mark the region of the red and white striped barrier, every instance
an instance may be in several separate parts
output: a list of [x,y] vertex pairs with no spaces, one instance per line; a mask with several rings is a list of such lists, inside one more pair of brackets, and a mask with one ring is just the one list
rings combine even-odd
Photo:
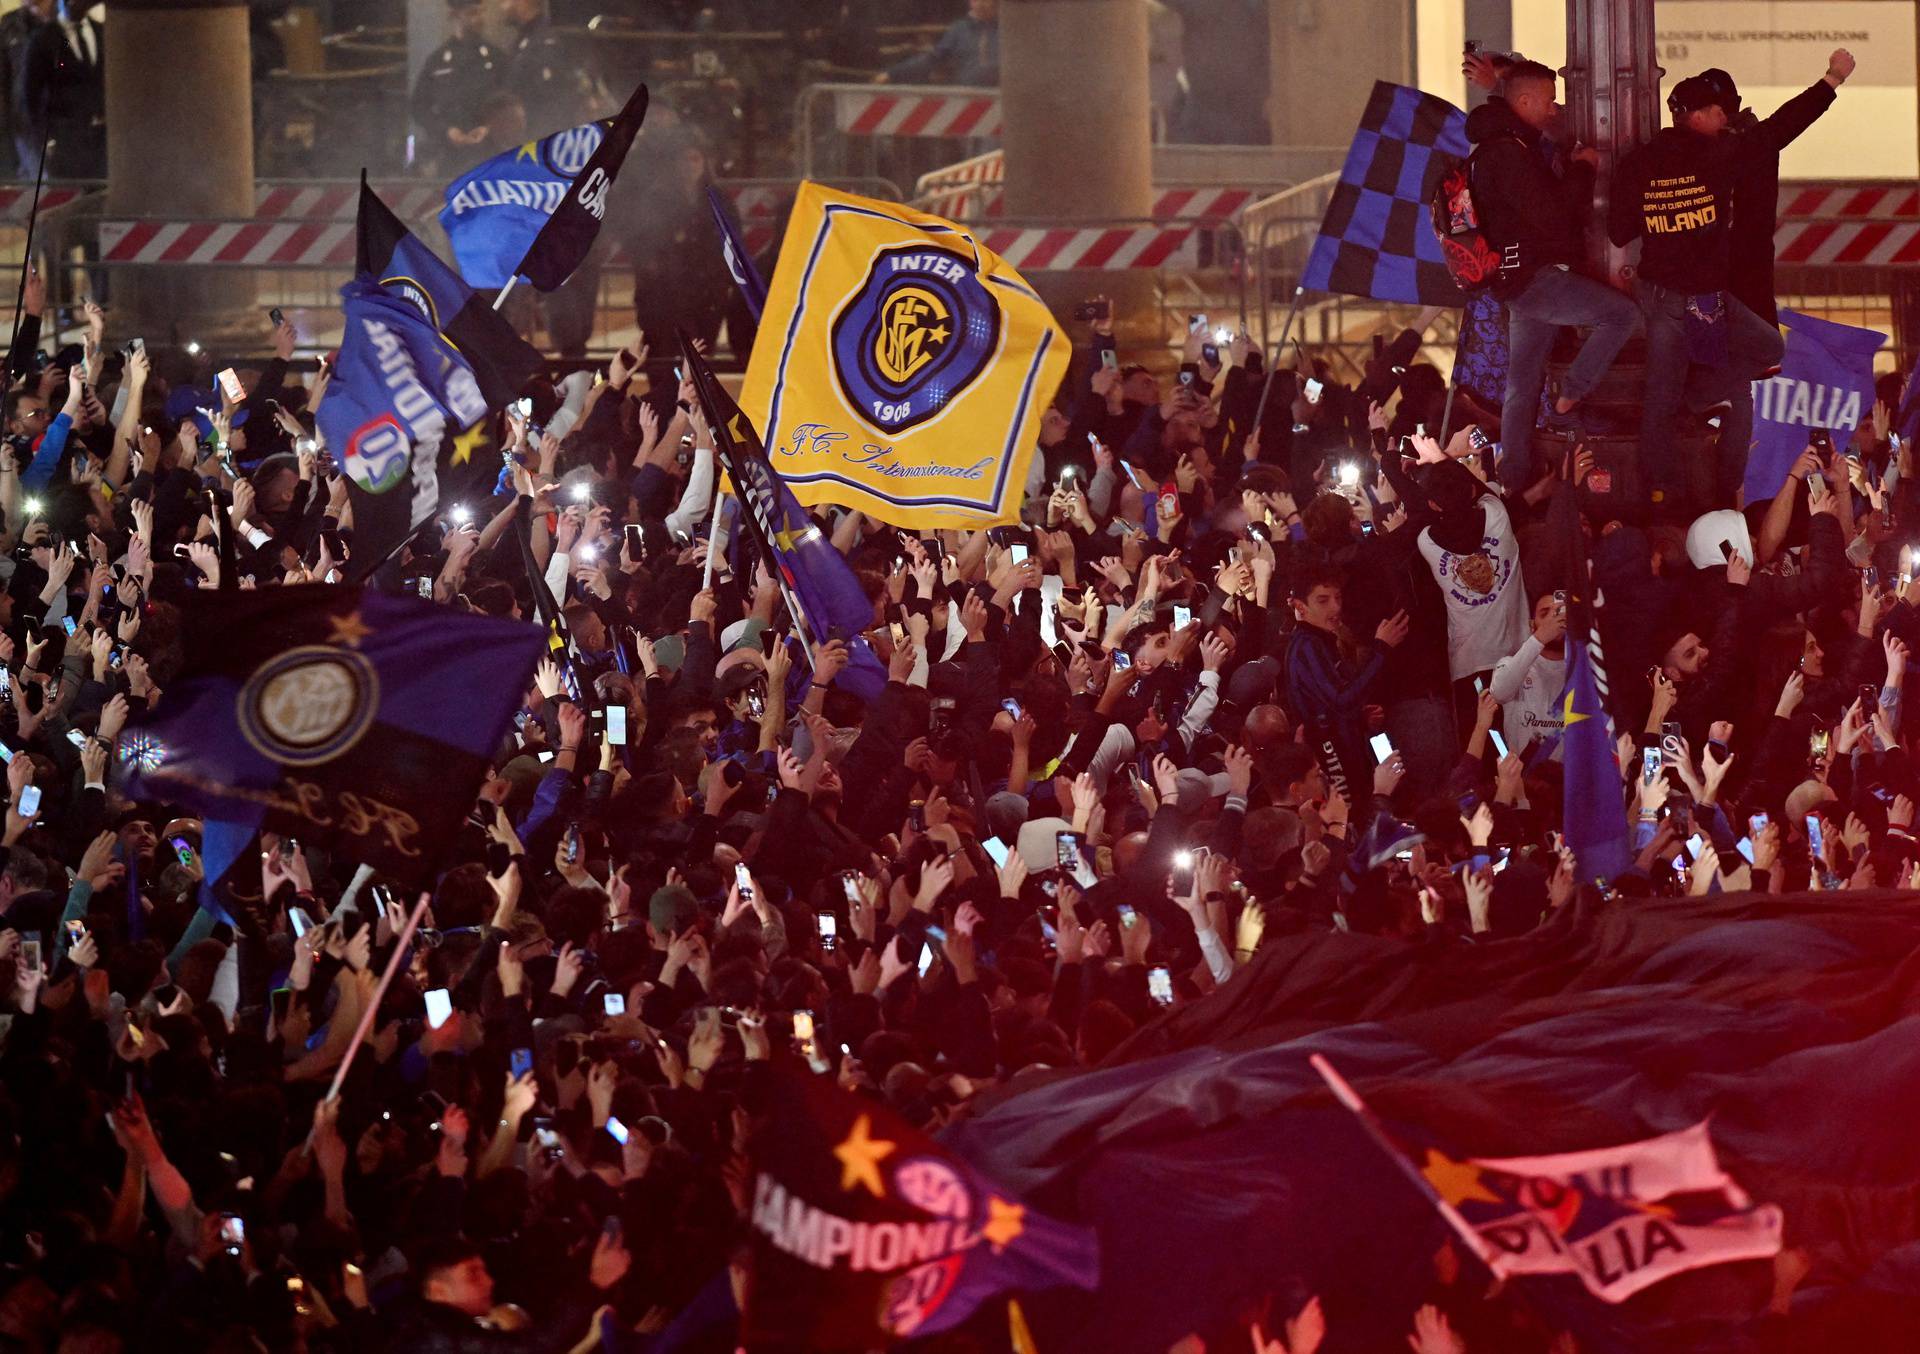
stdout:
[[[263,182],[256,185],[255,218],[273,220],[352,221],[358,210],[358,183],[275,183]],[[419,221],[436,215],[444,204],[444,194],[440,188],[416,183],[372,184],[373,189],[402,221]]]
[[1920,220],[1876,220],[1818,219],[1781,221],[1775,232],[1775,258],[1779,266],[1893,266],[1920,263]]
[[835,127],[843,134],[851,136],[952,137],[998,137],[1002,125],[998,93],[957,91],[934,92],[890,91],[882,86],[870,89],[838,90],[834,96]]
[[1132,226],[1072,228],[996,228],[982,232],[981,243],[1016,267],[1034,271],[1078,269],[1112,270],[1149,269],[1196,262],[1194,226],[1136,225]]
[[264,267],[337,267],[350,270],[355,262],[355,224],[351,221],[317,221],[196,222],[147,220],[116,221],[100,221],[100,259],[102,263],[208,265]]
[[1911,184],[1852,185],[1833,183],[1791,183],[1780,185],[1777,218],[1827,218],[1887,220],[1920,219],[1920,189]]
[[[33,186],[29,184],[17,185],[0,185],[0,218],[24,223],[30,215],[33,207]],[[40,196],[40,210],[45,211],[72,202],[89,190],[76,187],[55,187],[43,187]]]

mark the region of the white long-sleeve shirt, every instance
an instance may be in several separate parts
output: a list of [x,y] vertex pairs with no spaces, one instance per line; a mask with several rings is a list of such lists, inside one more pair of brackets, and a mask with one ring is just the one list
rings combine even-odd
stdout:
[[713,498],[715,475],[715,455],[711,447],[697,447],[685,489],[677,507],[665,517],[665,523],[677,537],[692,537],[694,527],[706,513]]
[[[1566,662],[1564,652],[1557,658],[1548,658],[1539,639],[1531,633],[1514,653],[1500,660],[1493,669],[1490,690],[1502,707],[1504,734],[1511,752],[1522,753],[1535,739],[1554,736],[1564,730],[1564,696],[1566,681]],[[1556,748],[1553,758],[1558,759],[1561,751]]]

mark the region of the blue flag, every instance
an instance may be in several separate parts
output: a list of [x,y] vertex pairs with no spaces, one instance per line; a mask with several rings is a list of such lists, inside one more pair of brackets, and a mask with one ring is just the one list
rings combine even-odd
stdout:
[[454,180],[445,190],[446,205],[438,217],[449,238],[461,275],[473,288],[500,289],[516,276],[530,247],[564,200],[577,174],[584,169],[606,135],[606,123],[596,121],[560,131],[492,157]]
[[367,183],[363,173],[357,222],[356,273],[373,281],[393,295],[414,305],[471,370],[488,408],[500,408],[518,396],[528,379],[542,368],[541,354],[517,334],[503,316],[486,305],[460,277],[399,221]]
[[1874,404],[1873,357],[1886,341],[1886,334],[1780,309],[1779,318],[1788,331],[1780,373],[1768,380],[1753,382],[1755,442],[1748,459],[1744,483],[1746,502],[1772,498],[1780,490],[1793,463],[1808,445],[1811,431],[1823,429],[1831,433],[1835,446],[1843,448]]
[[765,308],[768,294],[766,285],[733,221],[725,201],[715,188],[709,186],[707,190],[708,201],[721,238],[723,257],[729,272],[755,321],[759,320]]
[[750,1148],[756,1172],[749,1221],[755,1277],[743,1315],[740,1342],[748,1349],[854,1350],[890,1347],[895,1339],[930,1336],[953,1329],[1001,1293],[1096,1287],[1100,1274],[1099,1243],[1090,1229],[1048,1217],[915,1128],[886,1104],[842,1090],[830,1080],[782,1065],[765,1081],[765,1123]]
[[691,345],[684,345],[686,369],[693,378],[716,442],[716,453],[745,511],[736,513],[736,531],[743,527],[776,577],[805,635],[817,644],[836,639],[846,642],[852,659],[834,683],[867,701],[878,697],[888,677],[864,635],[873,622],[874,607],[844,557],[801,505],[768,459],[756,430]]
[[1376,81],[1301,279],[1302,288],[1417,304],[1460,307],[1466,300],[1448,270],[1428,213],[1431,194],[1451,160],[1469,155],[1464,113],[1446,101],[1417,89]]
[[206,819],[205,868],[210,882],[226,871],[250,832],[265,828],[323,845],[343,857],[413,881],[440,868],[546,643],[535,626],[449,610],[414,599],[337,586],[299,585],[251,592],[197,592],[182,599],[183,650],[190,660],[157,713],[141,720],[134,736],[142,755],[129,759],[129,795],[185,805]]
[[1611,879],[1625,873],[1632,864],[1623,800],[1623,783],[1611,721],[1600,693],[1588,641],[1567,636],[1568,678],[1565,699],[1563,832],[1567,844],[1575,853],[1581,879]]
[[1920,435],[1920,363],[1910,375],[1892,422],[1892,431],[1904,440],[1910,442]]
[[346,321],[335,374],[316,415],[320,430],[348,480],[355,525],[354,576],[363,578],[439,510],[439,458],[449,443],[449,427],[465,429],[486,415],[486,403],[470,367],[414,305],[362,276],[341,288]]

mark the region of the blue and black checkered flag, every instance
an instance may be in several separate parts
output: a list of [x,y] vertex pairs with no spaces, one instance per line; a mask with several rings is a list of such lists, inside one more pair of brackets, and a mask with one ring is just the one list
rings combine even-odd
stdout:
[[1425,305],[1462,306],[1466,300],[1449,273],[1430,222],[1429,205],[1434,187],[1451,160],[1469,155],[1464,113],[1445,100],[1408,87],[1376,81],[1300,283],[1306,289]]

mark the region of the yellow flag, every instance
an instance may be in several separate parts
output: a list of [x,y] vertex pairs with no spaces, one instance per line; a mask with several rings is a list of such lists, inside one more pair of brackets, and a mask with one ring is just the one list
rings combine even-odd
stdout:
[[742,391],[741,406],[759,428],[773,465],[802,505],[841,504],[904,528],[975,527],[1016,521],[1041,419],[1068,367],[1071,342],[1020,275],[961,226],[901,206],[837,192],[810,182],[801,184]]

